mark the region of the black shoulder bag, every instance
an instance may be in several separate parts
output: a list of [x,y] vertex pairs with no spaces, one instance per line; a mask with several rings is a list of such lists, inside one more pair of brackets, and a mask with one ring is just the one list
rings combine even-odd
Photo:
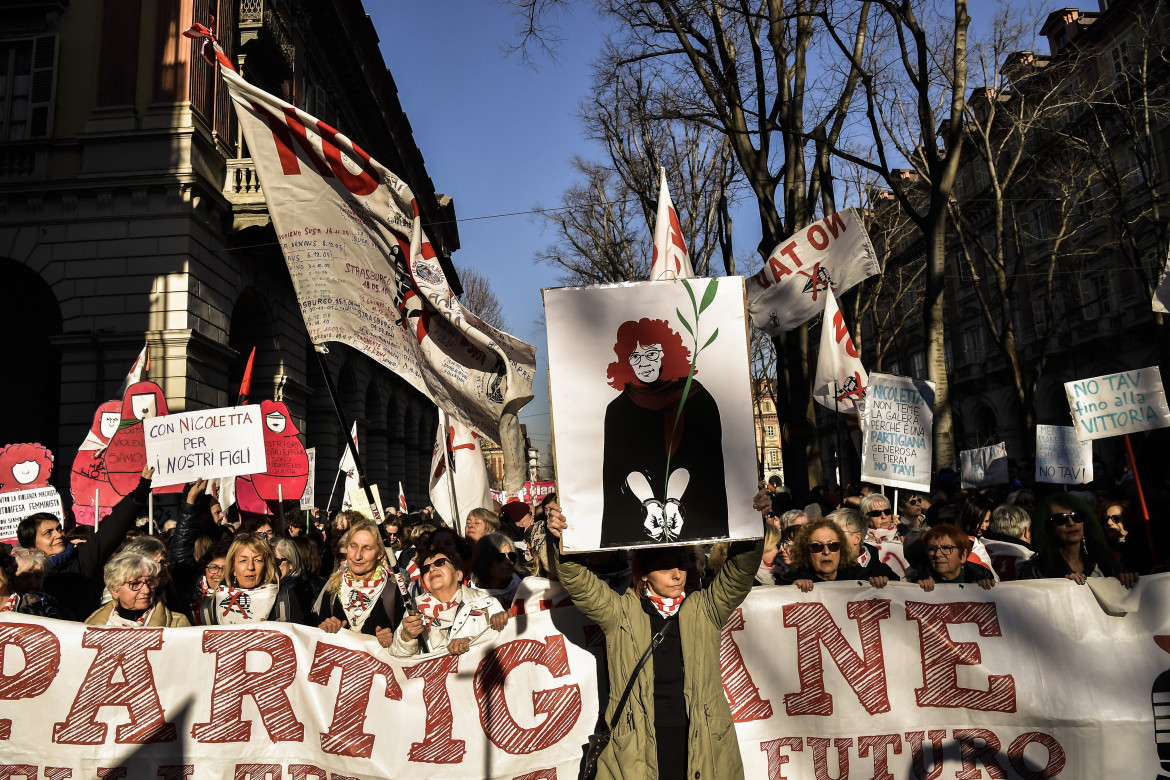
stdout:
[[634,669],[609,723],[603,723],[589,739],[589,744],[580,776],[581,780],[594,780],[597,773],[599,757],[611,740],[612,731],[618,722],[637,678],[641,670],[654,651],[662,642],[668,630],[677,620],[677,616],[667,620],[662,628],[656,633],[647,649]]

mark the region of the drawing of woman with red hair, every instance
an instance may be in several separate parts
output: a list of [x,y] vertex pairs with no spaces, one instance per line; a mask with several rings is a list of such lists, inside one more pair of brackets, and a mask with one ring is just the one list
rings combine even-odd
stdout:
[[644,318],[619,325],[614,350],[616,359],[608,366],[608,385],[621,392],[607,407],[604,424],[602,529],[600,547],[627,547],[674,542],[691,542],[727,536],[728,518],[719,409],[713,397],[692,375],[691,352],[667,320]]

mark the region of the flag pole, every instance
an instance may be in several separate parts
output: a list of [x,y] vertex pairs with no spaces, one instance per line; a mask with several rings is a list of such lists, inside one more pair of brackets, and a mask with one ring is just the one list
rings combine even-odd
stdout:
[[[347,444],[353,459],[360,486],[364,489],[369,506],[376,522],[380,525],[383,518],[381,508],[377,503],[368,482],[356,443],[348,434],[351,427],[343,411],[330,371],[321,351],[324,347],[314,344],[314,351],[340,426],[346,436]],[[395,580],[411,614],[417,614],[418,608],[393,549],[386,548],[386,552]],[[425,631],[418,638],[423,653],[430,652]]]
[[[454,455],[448,447],[449,440],[448,435],[443,435],[443,442],[444,453],[443,455],[452,510],[455,517],[448,519],[454,529],[462,526],[462,516],[457,503],[457,495],[453,475],[453,465]],[[443,433],[447,434],[450,429],[449,415],[445,410],[441,410],[443,429]]]
[[282,531],[283,532],[286,528],[284,515],[283,484],[278,482],[278,507],[279,519]]
[[331,511],[331,507],[338,483],[342,473],[341,469],[339,468],[336,475],[325,510],[327,514]]
[[1125,434],[1124,438],[1127,453],[1133,473],[1143,517],[1148,541],[1150,545],[1151,552],[1156,554],[1156,548],[1147,506],[1144,495],[1129,434]]
[[[835,453],[837,464],[838,482],[840,482],[843,472],[841,454],[840,407],[840,402],[838,381],[834,380],[834,402],[835,406],[834,429],[836,444],[836,453]],[[838,483],[838,489],[840,490],[844,487]]]
[[99,518],[99,505],[98,507],[99,495],[97,489],[95,489],[94,494],[93,506],[94,512],[94,528],[95,534],[98,529],[100,521]]

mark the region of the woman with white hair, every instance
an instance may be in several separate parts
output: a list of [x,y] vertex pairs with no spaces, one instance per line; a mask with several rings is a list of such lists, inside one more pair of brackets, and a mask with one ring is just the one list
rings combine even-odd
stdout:
[[280,575],[280,590],[288,593],[291,599],[297,602],[302,613],[307,616],[312,612],[313,606],[323,581],[312,576],[305,570],[298,547],[292,539],[287,537],[279,537],[272,543]]
[[898,517],[894,512],[890,500],[884,495],[880,493],[870,493],[861,499],[859,507],[861,512],[867,519],[869,527],[866,540],[876,545],[886,541],[896,541]]
[[112,626],[133,628],[148,627],[186,627],[191,625],[188,619],[180,613],[171,612],[158,598],[161,566],[153,557],[134,551],[125,551],[117,554],[107,562],[104,568],[104,582],[112,597],[111,601],[91,614],[84,622],[88,625]]

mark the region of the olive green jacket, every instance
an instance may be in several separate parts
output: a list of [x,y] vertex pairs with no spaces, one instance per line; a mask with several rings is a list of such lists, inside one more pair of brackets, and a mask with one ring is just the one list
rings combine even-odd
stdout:
[[[733,543],[727,560],[710,587],[686,596],[678,616],[684,662],[684,694],[689,722],[687,780],[729,780],[743,778],[743,766],[729,706],[724,695],[719,658],[722,626],[750,591],[762,557],[763,539],[753,545],[751,541]],[[606,637],[609,683],[609,701],[604,712],[609,723],[631,673],[652,641],[651,623],[633,589],[619,596],[581,564],[567,560],[558,562],[558,577],[579,611],[601,627]],[[641,671],[610,741],[599,761],[598,779],[656,780],[658,776],[654,723],[653,662],[650,658]]]

